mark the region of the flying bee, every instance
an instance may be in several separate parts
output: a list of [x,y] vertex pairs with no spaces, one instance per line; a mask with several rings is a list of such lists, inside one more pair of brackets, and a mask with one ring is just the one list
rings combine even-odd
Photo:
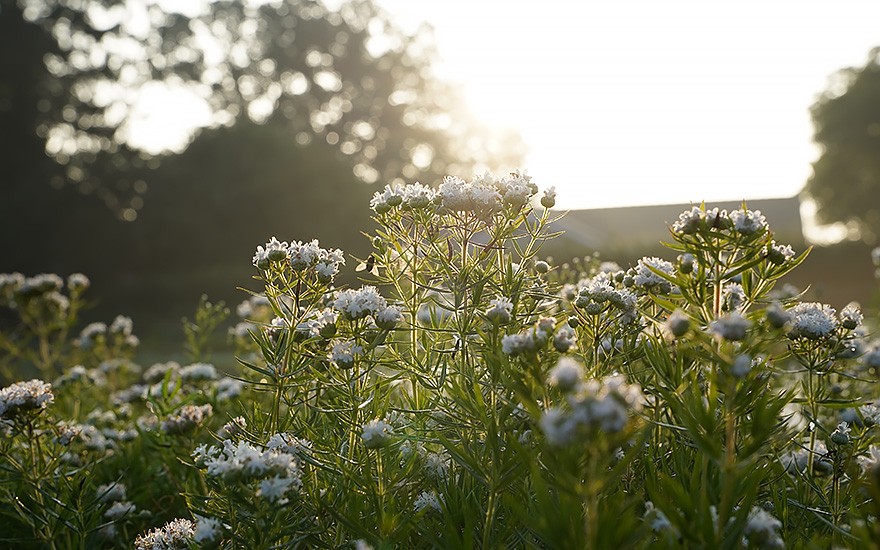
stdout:
[[371,253],[367,258],[356,267],[355,271],[358,272],[366,271],[374,275],[374,276],[378,276],[379,274],[378,266],[376,264],[376,257]]

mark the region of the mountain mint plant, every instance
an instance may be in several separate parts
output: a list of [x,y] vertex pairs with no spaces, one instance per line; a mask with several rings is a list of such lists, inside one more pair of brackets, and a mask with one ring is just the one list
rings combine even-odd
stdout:
[[[807,256],[775,241],[767,221],[759,211],[692,207],[670,226],[669,259],[647,256],[628,268],[590,256],[559,265],[539,254],[553,233],[555,190],[540,190],[525,173],[446,179],[438,186],[387,186],[370,201],[376,223],[369,257],[356,259],[316,241],[269,241],[257,247],[252,262],[256,286],[239,306],[229,336],[238,364],[211,360],[212,336],[229,311],[203,298],[192,321],[184,320],[187,364],[169,361],[144,368],[132,361],[137,340],[128,317],[77,327],[89,280],[82,276],[0,274],[0,302],[17,322],[0,332],[0,509],[4,513],[3,545],[60,548],[527,548],[700,548],[869,547],[880,538],[880,408],[877,404],[880,343],[871,337],[877,320],[852,304],[838,310],[778,284]],[[361,284],[337,286],[340,273],[362,274]]]

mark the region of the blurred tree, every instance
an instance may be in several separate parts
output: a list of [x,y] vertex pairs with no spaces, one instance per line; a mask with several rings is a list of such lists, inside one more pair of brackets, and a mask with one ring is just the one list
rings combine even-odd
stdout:
[[[431,69],[435,56],[429,29],[423,28],[411,35],[401,32],[371,0],[345,1],[333,11],[315,0],[173,2],[169,0],[0,0],[0,28],[4,47],[0,61],[0,111],[4,143],[17,150],[15,140],[28,140],[28,159],[18,163],[16,153],[8,153],[30,179],[60,187],[69,182],[82,192],[96,194],[125,220],[133,220],[142,207],[151,172],[168,153],[181,153],[201,129],[235,125],[241,119],[260,124],[282,120],[293,129],[296,143],[324,140],[347,158],[355,176],[368,183],[436,176],[498,166],[509,167],[519,162],[523,147],[516,137],[493,135],[472,121],[452,87],[435,77]],[[33,161],[35,132],[48,155],[63,171]]]
[[[91,276],[108,313],[153,314],[170,320],[190,312],[202,291],[217,299],[236,299],[235,286],[247,283],[253,249],[274,234],[283,240],[320,238],[324,244],[358,254],[367,244],[358,232],[368,226],[368,199],[377,186],[406,179],[433,182],[448,173],[466,177],[474,170],[518,167],[524,149],[518,136],[494,133],[470,117],[454,87],[436,77],[430,28],[404,34],[371,0],[334,0],[335,10],[313,0],[238,1],[112,0],[0,0],[0,181],[5,194],[0,207],[0,270],[86,272]],[[139,220],[132,224],[119,224],[108,212],[123,220]]]
[[817,203],[819,220],[824,223],[843,222],[857,229],[865,242],[874,243],[880,235],[880,47],[871,51],[867,62],[863,67],[843,69],[834,76],[829,87],[818,99],[811,109],[815,130],[815,141],[822,149],[821,156],[813,163],[813,173],[803,191]]

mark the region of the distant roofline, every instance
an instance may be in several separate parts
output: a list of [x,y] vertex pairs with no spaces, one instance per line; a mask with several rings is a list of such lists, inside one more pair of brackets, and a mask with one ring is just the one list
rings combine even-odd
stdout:
[[784,202],[795,200],[800,201],[800,193],[795,195],[786,197],[758,198],[720,201],[698,201],[687,203],[677,203],[673,202],[665,203],[658,203],[642,205],[635,205],[581,208],[565,209],[552,209],[557,212],[579,212],[601,210],[631,210],[664,207],[679,207],[683,210],[694,206],[698,206],[703,202],[705,203],[707,207],[734,208],[739,208],[744,200],[747,204],[757,203]]

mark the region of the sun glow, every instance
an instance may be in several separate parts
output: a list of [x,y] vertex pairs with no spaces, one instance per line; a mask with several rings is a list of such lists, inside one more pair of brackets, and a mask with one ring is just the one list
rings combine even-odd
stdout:
[[715,3],[679,0],[667,2],[633,1],[606,3],[547,0],[538,4],[530,2],[448,0],[442,4],[407,0],[380,0],[406,27],[428,22],[434,26],[444,76],[461,83],[473,113],[482,120],[519,130],[530,150],[526,165],[538,184],[558,186],[561,206],[571,208],[794,196],[804,185],[816,155],[808,109],[833,72],[845,66],[864,64],[869,49],[880,42],[875,23],[880,19],[880,4],[872,2],[825,3],[785,1],[769,3],[755,1]]

